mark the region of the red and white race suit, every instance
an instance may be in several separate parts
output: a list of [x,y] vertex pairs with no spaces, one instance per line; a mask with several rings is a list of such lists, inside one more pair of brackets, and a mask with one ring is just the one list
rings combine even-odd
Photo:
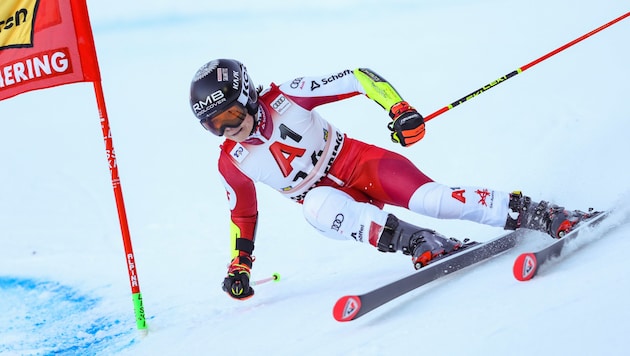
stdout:
[[[348,137],[314,110],[317,106],[345,99],[360,94],[366,95],[365,83],[359,80],[355,71],[349,69],[330,75],[311,77],[300,77],[277,86],[273,84],[259,96],[258,124],[254,132],[246,141],[239,143],[227,139],[222,145],[218,167],[226,188],[231,212],[232,238],[250,240],[253,246],[258,213],[255,182],[262,182],[286,197],[303,204],[304,214],[308,222],[328,237],[356,240],[376,245],[388,214],[381,209],[387,204],[407,208],[418,213],[438,218],[463,219],[495,226],[504,226],[507,218],[509,194],[478,187],[451,188],[433,181],[402,155]],[[388,111],[394,103],[389,99],[371,97]]]

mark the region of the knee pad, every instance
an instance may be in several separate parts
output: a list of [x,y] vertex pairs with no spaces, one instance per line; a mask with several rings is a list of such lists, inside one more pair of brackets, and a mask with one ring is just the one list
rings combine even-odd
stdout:
[[339,240],[354,240],[368,243],[368,237],[376,233],[379,237],[387,218],[387,213],[370,204],[357,202],[348,194],[337,189],[322,186],[315,188],[308,192],[303,203],[303,213],[306,220],[326,237]]

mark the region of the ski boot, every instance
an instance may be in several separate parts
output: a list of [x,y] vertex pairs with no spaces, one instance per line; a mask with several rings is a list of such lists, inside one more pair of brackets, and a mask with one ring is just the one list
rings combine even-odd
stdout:
[[398,219],[394,215],[389,214],[383,231],[378,239],[377,248],[383,252],[391,252],[402,251],[403,254],[412,256],[412,262],[415,269],[419,269],[435,259],[452,252],[462,247],[462,242],[453,238],[447,238],[433,230],[418,227]]
[[514,191],[510,196],[509,207],[510,211],[506,222],[505,229],[510,230],[514,230],[521,228],[536,230],[549,234],[553,238],[557,239],[561,238],[571,231],[576,224],[583,220],[596,215],[591,209],[588,213],[576,210],[574,211],[569,211],[562,207],[543,201],[537,202],[532,202],[530,197],[525,196],[519,191]]

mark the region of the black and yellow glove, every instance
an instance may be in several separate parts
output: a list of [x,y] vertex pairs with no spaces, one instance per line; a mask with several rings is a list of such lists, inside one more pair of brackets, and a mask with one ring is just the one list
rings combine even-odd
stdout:
[[250,272],[253,262],[253,257],[247,256],[236,256],[231,262],[228,268],[227,276],[225,278],[222,285],[222,289],[231,297],[238,300],[244,300],[254,296],[254,290],[250,286]]
[[425,129],[424,118],[412,107],[404,100],[393,105],[390,110],[389,115],[393,121],[388,124],[388,128],[392,131],[391,136],[392,141],[400,144],[405,147],[414,144],[422,139],[425,134]]

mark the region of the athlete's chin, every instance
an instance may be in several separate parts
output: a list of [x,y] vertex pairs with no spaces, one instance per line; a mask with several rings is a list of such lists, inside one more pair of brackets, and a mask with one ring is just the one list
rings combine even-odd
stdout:
[[239,142],[245,139],[241,136],[245,136],[241,133],[243,133],[244,128],[241,127],[236,131],[228,135],[226,135],[227,138],[232,140],[235,141]]

